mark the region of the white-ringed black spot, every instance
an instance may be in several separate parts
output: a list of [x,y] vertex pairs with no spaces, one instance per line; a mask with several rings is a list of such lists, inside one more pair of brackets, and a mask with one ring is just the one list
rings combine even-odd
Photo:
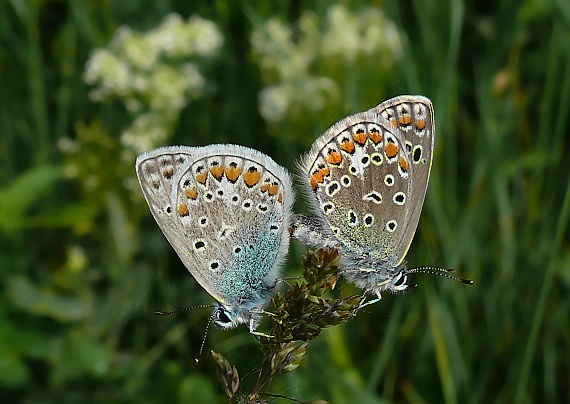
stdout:
[[234,248],[234,254],[236,254],[236,255],[240,253],[242,251],[241,247],[238,246]]
[[423,149],[421,145],[416,145],[413,150],[413,152],[412,159],[415,164],[418,164],[421,160],[423,152]]
[[356,167],[352,166],[349,169],[350,173],[354,175],[356,175],[357,171]]
[[235,194],[231,197],[231,201],[236,204],[239,202],[239,196],[236,194]]
[[366,227],[371,227],[373,224],[375,219],[373,215],[369,213],[367,213],[366,215],[365,213],[363,220],[365,228]]
[[209,220],[207,216],[203,216],[198,219],[199,226],[200,225],[202,227],[206,227],[208,225],[209,221]]
[[340,189],[340,186],[338,182],[336,181],[332,181],[328,183],[326,187],[326,192],[329,197],[333,197]]
[[349,210],[347,213],[349,226],[357,226],[358,224],[359,223],[357,214],[353,210]]
[[166,213],[169,214],[172,212],[172,208],[169,206],[168,205],[165,209]]
[[335,207],[335,205],[331,202],[330,201],[325,203],[322,206],[322,211],[327,215],[333,211],[334,211]]
[[210,263],[210,269],[214,271],[218,269],[219,267],[219,263],[216,261],[214,261]]
[[395,193],[393,197],[393,202],[397,205],[401,206],[405,204],[406,198],[406,197],[405,193],[400,191],[400,192]]
[[364,167],[367,167],[370,163],[370,157],[367,155],[366,155],[361,158],[361,162]]
[[397,221],[395,220],[391,220],[386,223],[386,229],[391,233],[395,231],[397,227]]
[[251,210],[252,206],[252,201],[251,199],[247,199],[242,203],[242,207],[245,211],[249,212]]
[[265,204],[261,203],[259,205],[258,203],[257,210],[262,213],[263,213],[267,212],[268,208],[269,207]]
[[196,239],[194,243],[194,249],[197,251],[204,250],[206,247],[206,242],[201,239]]
[[371,159],[373,164],[376,165],[381,165],[383,161],[383,158],[381,154],[379,153],[375,153],[371,154]]
[[224,191],[222,189],[218,189],[217,192],[217,194],[218,198],[222,198],[224,194]]
[[210,191],[206,191],[208,192],[204,193],[204,199],[208,202],[209,202],[213,201],[214,197],[214,194]]
[[343,175],[341,178],[341,184],[345,187],[350,187],[351,183],[351,178],[347,175]]
[[376,191],[372,191],[365,195],[364,195],[362,199],[366,201],[370,201],[376,203],[376,204],[380,204],[382,201],[382,197],[380,193]]
[[394,176],[391,174],[387,174],[384,179],[384,182],[386,186],[390,187],[394,185]]

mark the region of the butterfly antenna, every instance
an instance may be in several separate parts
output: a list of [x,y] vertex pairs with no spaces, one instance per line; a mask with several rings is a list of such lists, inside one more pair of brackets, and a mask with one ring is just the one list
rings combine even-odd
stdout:
[[208,320],[204,334],[199,352],[196,358],[195,359],[196,364],[199,363],[205,344],[206,338],[208,333],[209,327],[212,321],[212,317],[214,316],[210,316]]
[[180,313],[199,308],[210,308],[216,306],[213,304],[206,304],[202,305],[199,305],[185,308],[172,311],[166,311],[168,312],[162,311],[155,311],[155,314],[161,316],[166,316]]
[[447,274],[455,269],[448,269],[433,267],[421,267],[419,268],[413,268],[408,270],[407,273],[416,273],[431,274],[440,276],[445,277],[465,284],[474,285],[474,280],[460,278]]

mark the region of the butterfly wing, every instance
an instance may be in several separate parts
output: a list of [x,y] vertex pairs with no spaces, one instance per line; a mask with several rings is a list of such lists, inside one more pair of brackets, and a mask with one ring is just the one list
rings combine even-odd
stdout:
[[356,256],[370,255],[379,260],[385,260],[395,267],[403,261],[417,227],[427,187],[433,152],[434,136],[433,106],[427,98],[419,96],[400,96],[384,102],[370,110],[347,117],[334,125],[316,140],[309,153],[301,159],[299,166],[305,187],[314,211],[327,225],[345,251]]
[[[167,223],[158,222],[169,241],[187,268],[201,286],[217,300],[229,306],[255,306],[262,292],[272,285],[287,252],[289,243],[288,228],[294,196],[289,173],[268,157],[254,150],[234,145],[212,145],[207,147],[191,148],[191,156],[172,179],[172,185],[168,200],[171,214]],[[161,203],[167,201],[162,195]]]
[[179,244],[179,231],[178,224],[175,218],[170,198],[175,178],[183,171],[185,166],[193,157],[195,148],[180,146],[174,146],[160,148],[147,152],[143,153],[137,158],[135,166],[138,180],[152,215],[163,233],[171,245]]

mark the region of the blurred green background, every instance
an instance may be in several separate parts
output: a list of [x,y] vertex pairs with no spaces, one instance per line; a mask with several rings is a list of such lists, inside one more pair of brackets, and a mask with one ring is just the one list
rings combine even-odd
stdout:
[[[415,275],[418,287],[406,295],[388,296],[345,324],[326,330],[310,347],[301,367],[277,380],[271,391],[301,400],[326,399],[332,403],[431,402],[570,402],[570,236],[567,231],[570,208],[569,112],[570,108],[570,2],[563,0],[501,0],[494,2],[420,0],[392,1],[143,1],[5,0],[0,3],[0,387],[5,402],[225,402],[208,349],[222,353],[238,367],[245,390],[254,385],[261,355],[258,343],[245,326],[226,332],[211,329],[200,364],[194,364],[210,311],[206,309],[163,318],[152,312],[213,302],[186,271],[152,219],[138,185],[133,166],[137,153],[166,144],[202,145],[229,142],[257,148],[291,170],[295,159],[328,127],[346,115],[367,109],[398,94],[423,94],[435,103],[437,134],[433,171],[420,225],[407,259],[410,266],[432,265],[455,268],[477,283],[471,287],[437,277]],[[297,273],[305,248],[294,242],[287,273]],[[359,292],[350,285],[342,284],[342,295]],[[306,209],[300,196],[297,210]]]

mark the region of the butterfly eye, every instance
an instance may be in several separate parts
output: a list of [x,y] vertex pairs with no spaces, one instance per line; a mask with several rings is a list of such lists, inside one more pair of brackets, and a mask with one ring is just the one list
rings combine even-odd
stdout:
[[232,321],[225,310],[224,309],[220,307],[220,308],[216,310],[215,317],[215,321],[217,325],[223,326],[227,326],[227,325],[232,323]]

